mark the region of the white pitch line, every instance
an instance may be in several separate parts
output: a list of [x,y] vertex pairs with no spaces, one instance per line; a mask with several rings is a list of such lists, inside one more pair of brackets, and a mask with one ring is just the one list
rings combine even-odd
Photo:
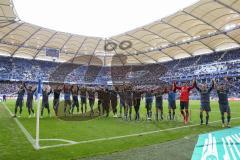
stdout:
[[[32,145],[34,149],[37,149],[35,145],[35,140],[31,135],[21,123],[17,118],[13,118],[14,120],[20,129],[24,134],[27,139]],[[2,103],[5,109],[9,112],[10,116],[12,116],[13,117],[14,115],[10,110],[5,103]]]
[[[153,131],[144,132],[135,134],[131,134],[122,136],[118,136],[105,138],[101,138],[97,139],[89,140],[84,141],[76,142],[73,144],[61,144],[48,146],[44,146],[40,147],[40,149],[53,148],[65,146],[69,146],[77,144],[82,144],[95,142],[102,141],[113,140],[125,138],[130,137],[134,137],[146,135],[151,134],[162,132],[176,130],[185,128],[189,128],[197,126],[200,126],[200,124],[195,124],[191,125],[183,126],[178,127],[165,129]],[[209,124],[220,122],[222,121],[220,120],[216,121],[209,122]],[[240,117],[236,117],[231,119],[232,120],[240,119]]]
[[40,141],[59,141],[66,142],[71,144],[75,144],[76,142],[71,140],[61,139],[40,139]]

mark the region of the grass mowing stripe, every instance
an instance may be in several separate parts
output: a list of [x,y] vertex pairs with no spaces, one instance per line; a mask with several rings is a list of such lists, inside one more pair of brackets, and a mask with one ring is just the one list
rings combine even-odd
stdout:
[[[17,118],[14,118],[14,120],[20,129],[24,134],[27,139],[32,145],[34,149],[37,149],[35,145],[35,140],[31,135],[21,123]],[[10,116],[12,116],[13,118],[14,115],[7,106],[4,102],[2,103],[5,109],[9,112]]]
[[[157,133],[166,131],[170,131],[179,129],[188,128],[199,126],[201,125],[199,124],[192,124],[194,125],[190,125],[177,127],[165,129],[153,131],[144,132],[136,134],[131,134],[122,136],[118,136],[106,138],[103,138],[91,140],[77,142],[70,144],[61,144],[57,145],[45,146],[40,147],[40,149],[53,148],[57,147],[68,146],[78,144],[91,143],[93,142],[104,141],[118,139],[130,137],[142,136],[145,135]],[[215,121],[209,122],[209,124],[220,122],[222,121],[220,120]],[[232,120],[240,119],[240,117],[236,117],[231,119]]]

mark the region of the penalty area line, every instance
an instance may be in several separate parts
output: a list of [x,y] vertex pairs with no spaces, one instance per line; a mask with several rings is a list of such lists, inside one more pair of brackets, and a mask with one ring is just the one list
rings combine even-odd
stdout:
[[[177,127],[164,129],[152,131],[145,132],[133,134],[125,135],[121,136],[117,136],[105,138],[102,138],[90,140],[81,141],[72,143],[64,144],[60,144],[48,146],[41,146],[40,149],[53,148],[59,147],[68,146],[79,144],[83,144],[96,142],[103,141],[113,140],[125,138],[131,137],[135,137],[140,136],[152,134],[156,133],[169,131],[181,129],[194,127],[199,126],[201,125],[199,124],[191,124],[193,125],[189,125]],[[221,120],[219,120],[210,122],[208,123],[211,124],[221,122]],[[240,119],[240,117],[234,117],[236,118],[232,118],[231,120],[235,120]]]

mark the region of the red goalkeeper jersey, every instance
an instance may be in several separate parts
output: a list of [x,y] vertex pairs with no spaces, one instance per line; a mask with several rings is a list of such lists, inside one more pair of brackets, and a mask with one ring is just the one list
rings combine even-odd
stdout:
[[189,100],[190,91],[194,88],[194,83],[193,86],[185,86],[181,87],[177,86],[176,85],[175,83],[175,89],[181,90],[180,91],[180,101],[184,102],[188,102]]

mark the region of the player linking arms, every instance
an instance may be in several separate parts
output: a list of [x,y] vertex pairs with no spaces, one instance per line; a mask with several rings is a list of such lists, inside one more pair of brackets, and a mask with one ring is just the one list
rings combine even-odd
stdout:
[[133,103],[131,102],[133,102],[132,87],[130,86],[126,86],[125,95],[126,96],[125,99],[126,104],[125,102],[124,114],[125,120],[128,120],[128,116],[130,121],[131,119],[132,121],[132,107]]
[[84,87],[83,86],[80,90],[81,104],[81,111],[83,116],[86,116],[87,108],[87,103],[86,105],[87,102],[86,100],[87,96],[86,98],[87,94],[86,96],[87,92],[87,89]]
[[[189,98],[190,92],[195,86],[195,82],[194,80],[192,86],[187,86],[187,83],[184,83],[182,87],[181,85],[181,87],[176,85],[176,82],[174,82],[174,89],[180,90],[180,107],[181,113],[184,119],[184,123],[187,124],[189,119],[188,120],[189,116]],[[185,109],[185,113],[184,111]]]
[[49,96],[52,92],[52,90],[48,91],[48,87],[46,85],[44,89],[42,92],[42,103],[41,116],[42,119],[44,110],[45,107],[48,111],[49,118],[50,117],[51,117],[49,105]]
[[147,120],[151,120],[152,118],[152,106],[153,100],[154,96],[153,98],[154,94],[153,96],[153,91],[149,89],[145,92],[145,103],[147,111]]
[[88,97],[90,109],[91,109],[90,116],[93,117],[94,115],[94,110],[93,109],[95,101],[95,90],[93,88],[89,88],[91,89],[88,89],[87,94],[88,92]]
[[135,89],[133,92],[133,104],[135,111],[135,120],[138,121],[140,120],[140,113],[139,112],[141,99],[142,97],[142,91],[141,93],[140,89]]
[[111,91],[110,89],[110,99],[111,105],[113,112],[113,117],[116,118],[117,118],[117,108],[118,102],[117,104],[118,100],[117,93],[118,92],[118,88],[117,87],[113,87]]
[[71,107],[71,114],[75,113],[74,112],[74,111],[75,105],[77,109],[77,113],[79,113],[79,103],[78,99],[79,87],[77,85],[73,85],[71,88],[72,98],[73,101]]
[[[155,93],[154,92],[155,98],[156,104],[155,102],[156,108],[156,119],[158,122],[159,118],[162,120],[163,120],[163,94],[167,92],[166,91],[164,88],[160,88],[158,89],[157,89]],[[160,117],[159,115],[160,112]]]
[[64,112],[65,116],[68,114],[70,114],[71,104],[71,89],[69,85],[64,85],[63,91],[64,93]]
[[219,99],[219,108],[221,113],[222,123],[222,127],[225,127],[225,121],[224,113],[227,113],[227,124],[226,126],[229,127],[230,127],[230,125],[231,113],[229,104],[228,99],[229,87],[227,83],[228,83],[228,82],[227,78],[224,78],[224,83],[220,85],[217,85],[215,81],[215,87],[216,85],[217,92]]
[[31,113],[32,113],[34,117],[35,115],[33,107],[33,96],[37,89],[37,88],[36,86],[34,90],[32,87],[32,86],[25,87],[27,86],[24,84],[24,88],[26,89],[27,93],[27,100],[26,105],[28,109],[29,117],[30,119],[31,117]]
[[56,117],[58,115],[58,111],[60,100],[60,95],[62,91],[63,87],[62,89],[61,85],[57,85],[59,86],[55,86],[53,92],[54,97],[53,102],[53,106],[55,113]]
[[211,111],[210,102],[210,93],[214,87],[214,81],[213,81],[211,86],[212,87],[208,88],[207,84],[203,84],[201,88],[200,89],[198,85],[196,84],[198,83],[194,83],[197,85],[195,85],[197,90],[199,91],[200,95],[200,100],[201,104],[200,111],[200,123],[202,126],[203,122],[203,111],[207,112],[206,113],[206,125],[208,125],[209,117],[209,112]]
[[23,85],[20,85],[19,89],[17,93],[18,97],[17,95],[17,98],[15,106],[15,113],[13,117],[16,117],[18,108],[19,106],[20,110],[19,112],[21,114],[17,117],[21,117],[22,111],[23,100],[24,98],[25,90]]
[[169,118],[170,120],[174,120],[175,118],[176,101],[176,89],[174,89],[174,85],[170,85],[167,90],[166,92],[168,93],[168,104],[169,114]]

